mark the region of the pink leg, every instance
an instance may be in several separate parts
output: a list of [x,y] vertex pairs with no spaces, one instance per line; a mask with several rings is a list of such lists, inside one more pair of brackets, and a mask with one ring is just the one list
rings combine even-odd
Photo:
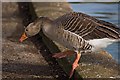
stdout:
[[56,53],[51,57],[60,58],[61,58],[72,55],[73,53],[74,55],[74,51],[72,51],[68,50],[68,51],[57,53]]
[[80,60],[81,54],[79,53],[77,53],[74,63],[72,65],[72,70],[71,70],[69,78],[71,78],[73,74],[75,69],[76,69],[77,66],[79,66],[78,61]]

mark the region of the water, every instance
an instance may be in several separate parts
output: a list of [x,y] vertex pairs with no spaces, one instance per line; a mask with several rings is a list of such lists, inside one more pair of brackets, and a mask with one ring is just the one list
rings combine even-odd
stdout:
[[[76,3],[78,4],[74,3],[71,3],[71,5],[74,11],[78,12],[82,12],[95,17],[102,20],[113,23],[113,24],[118,25],[119,25],[118,22],[118,4],[116,3],[106,4],[108,3]],[[107,51],[112,55],[114,59],[120,63],[120,59],[118,58],[118,54],[120,54],[118,47],[119,44],[120,46],[120,42],[118,43],[114,43],[110,45],[106,48],[104,49]]]

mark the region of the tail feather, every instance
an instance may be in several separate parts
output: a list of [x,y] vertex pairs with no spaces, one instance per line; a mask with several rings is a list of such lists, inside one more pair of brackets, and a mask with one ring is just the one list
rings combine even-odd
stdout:
[[109,37],[107,38],[120,39],[120,28],[113,24],[105,21],[100,20],[99,24],[100,22],[101,24],[101,26],[97,27],[97,29],[104,33]]
[[119,39],[120,38],[120,34],[119,34],[118,30],[115,30],[108,27],[101,26],[96,29],[101,32],[101,33],[105,35],[100,35],[105,37],[103,38],[107,37],[106,38]]
[[100,39],[105,38],[116,39],[120,39],[120,28],[117,26],[111,23],[100,20],[99,19],[97,23],[98,25],[92,32],[85,36],[83,38],[87,40],[94,39]]

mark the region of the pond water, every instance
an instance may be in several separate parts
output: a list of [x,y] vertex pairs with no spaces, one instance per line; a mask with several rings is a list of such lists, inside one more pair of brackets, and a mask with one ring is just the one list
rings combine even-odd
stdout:
[[[95,17],[97,18],[105,21],[110,22],[116,25],[119,25],[118,20],[118,4],[116,3],[71,3],[72,9],[77,12],[82,12]],[[118,43],[114,43],[110,45],[106,48],[104,49],[106,50],[112,55],[114,59],[120,63],[120,59],[118,57],[120,54],[120,50],[119,52],[120,47],[118,46],[120,46],[120,42],[116,42]]]

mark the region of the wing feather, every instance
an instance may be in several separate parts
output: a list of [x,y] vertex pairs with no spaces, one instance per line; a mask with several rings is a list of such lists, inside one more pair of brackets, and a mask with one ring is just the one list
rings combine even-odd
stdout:
[[120,37],[120,32],[119,32],[120,30],[117,26],[111,23],[96,19],[96,18],[90,16],[83,13],[77,12],[71,12],[69,13],[68,13],[60,17],[55,20],[54,21],[54,22],[59,24],[62,25],[63,29],[67,30],[79,35],[80,36],[87,40],[92,39],[107,38],[119,39]]

